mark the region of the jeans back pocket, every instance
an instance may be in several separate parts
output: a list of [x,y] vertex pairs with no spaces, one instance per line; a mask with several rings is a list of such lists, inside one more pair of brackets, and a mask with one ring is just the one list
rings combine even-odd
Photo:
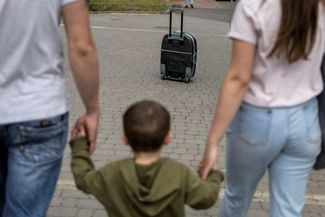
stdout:
[[64,115],[67,117],[56,117],[42,120],[26,122],[17,124],[19,136],[18,146],[21,151],[26,159],[35,163],[43,163],[53,161],[61,158],[63,154],[64,148],[67,141],[68,129],[68,121],[67,114]]
[[238,117],[239,118],[238,123],[238,138],[240,139],[249,145],[254,146],[265,144],[268,142],[271,122],[271,116],[272,112],[270,110],[262,108],[258,108],[250,106],[241,106]]

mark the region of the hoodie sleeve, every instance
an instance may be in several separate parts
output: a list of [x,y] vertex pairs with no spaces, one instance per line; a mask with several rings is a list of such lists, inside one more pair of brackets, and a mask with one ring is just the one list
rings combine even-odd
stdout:
[[90,157],[88,149],[87,140],[84,138],[79,138],[70,142],[70,144],[72,151],[71,169],[74,177],[75,183],[77,188],[87,194],[92,194],[101,201],[102,197],[103,181],[101,173],[95,169],[94,165]]
[[185,202],[190,206],[195,209],[205,209],[210,207],[214,205],[218,198],[221,182],[223,181],[224,177],[220,171],[214,170],[209,173],[207,180],[203,180],[195,173],[189,169],[186,180],[186,185]]

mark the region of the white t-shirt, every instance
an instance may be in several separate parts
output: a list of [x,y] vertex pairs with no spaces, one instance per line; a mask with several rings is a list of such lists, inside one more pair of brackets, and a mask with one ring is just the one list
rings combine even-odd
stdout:
[[281,18],[281,0],[240,0],[236,8],[228,37],[244,41],[249,43],[256,44],[256,52],[251,80],[244,101],[257,106],[268,107],[282,107],[298,105],[305,102],[318,95],[323,90],[323,84],[320,71],[321,60],[325,50],[325,14],[324,7],[320,6],[319,20],[316,40],[313,48],[307,60],[300,60],[289,65],[286,60],[275,57],[267,57],[275,44],[280,26]]
[[59,25],[62,6],[75,0],[0,0],[0,124],[5,124],[23,121],[35,120],[60,115],[68,111],[67,100],[67,93],[65,83],[63,68],[63,50],[59,33]]

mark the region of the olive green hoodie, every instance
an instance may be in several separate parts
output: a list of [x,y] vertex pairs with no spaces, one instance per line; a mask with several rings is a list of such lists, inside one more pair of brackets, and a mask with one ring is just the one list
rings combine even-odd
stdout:
[[72,150],[72,159],[71,166],[77,188],[87,193],[92,194],[104,205],[110,217],[181,217],[185,216],[184,209],[184,203],[196,209],[204,209],[213,206],[217,199],[220,188],[220,183],[223,179],[223,175],[218,171],[212,171],[209,175],[207,181],[202,181],[191,169],[184,165],[168,158],[161,158],[157,161],[149,165],[138,165],[134,163],[133,159],[126,159],[110,163],[98,170],[94,170],[94,165],[90,158],[85,138],[79,138],[70,143]]

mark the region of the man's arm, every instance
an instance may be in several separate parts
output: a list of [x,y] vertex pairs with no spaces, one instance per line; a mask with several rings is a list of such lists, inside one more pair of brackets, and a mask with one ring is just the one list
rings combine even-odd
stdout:
[[74,131],[75,130],[79,130],[81,126],[85,126],[91,153],[95,150],[98,120],[99,116],[99,101],[98,97],[99,87],[99,69],[95,45],[90,29],[88,15],[88,11],[85,3],[83,0],[79,0],[68,4],[63,7],[62,12],[67,37],[68,45],[69,61],[76,85],[84,104],[86,108],[86,113],[78,118]]

